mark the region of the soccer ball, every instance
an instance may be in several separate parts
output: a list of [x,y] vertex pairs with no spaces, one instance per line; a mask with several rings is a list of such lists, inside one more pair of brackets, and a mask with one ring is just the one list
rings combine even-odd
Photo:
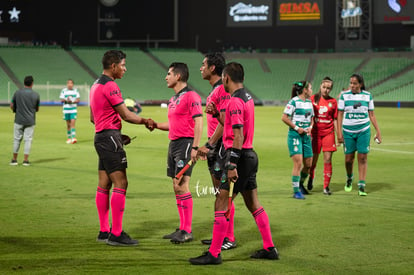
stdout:
[[66,101],[71,102],[72,102],[72,96],[68,96],[66,99]]

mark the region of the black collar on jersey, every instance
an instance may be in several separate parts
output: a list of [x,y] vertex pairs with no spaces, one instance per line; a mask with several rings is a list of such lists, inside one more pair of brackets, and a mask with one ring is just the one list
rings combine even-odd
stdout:
[[252,99],[252,96],[248,93],[247,92],[245,88],[244,87],[237,90],[233,93],[232,97],[236,97],[240,98],[245,102],[246,102]]
[[220,78],[213,86],[213,90],[217,87],[222,84],[222,79]]
[[174,96],[174,100],[176,100],[178,98],[183,94],[191,90],[187,87],[189,86],[187,86],[185,87],[181,90]]
[[241,92],[242,93],[246,93],[244,88],[245,87],[241,88],[235,91],[232,96],[236,97],[240,97]]
[[111,81],[113,81],[113,79],[108,76],[104,74],[103,74],[94,82],[97,84],[105,85],[107,83]]

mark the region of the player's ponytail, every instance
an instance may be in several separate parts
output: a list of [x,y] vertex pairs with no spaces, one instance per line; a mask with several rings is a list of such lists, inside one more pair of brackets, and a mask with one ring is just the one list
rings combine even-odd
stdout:
[[305,81],[298,81],[294,83],[293,84],[292,90],[291,97],[292,98],[301,94],[302,94],[303,90],[309,85],[309,82]]

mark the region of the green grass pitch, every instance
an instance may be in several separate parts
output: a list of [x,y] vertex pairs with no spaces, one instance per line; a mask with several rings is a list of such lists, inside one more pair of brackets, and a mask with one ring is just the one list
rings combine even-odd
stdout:
[[[376,113],[383,136],[383,144],[371,143],[371,151],[368,157],[367,197],[358,197],[356,188],[350,193],[344,192],[345,171],[343,149],[335,153],[333,160],[332,197],[322,195],[322,161],[318,163],[315,188],[305,201],[294,200],[291,196],[291,176],[292,162],[288,156],[286,141],[287,127],[281,121],[282,107],[257,107],[254,144],[259,157],[258,189],[260,201],[268,213],[274,241],[280,253],[280,261],[253,260],[248,256],[263,245],[255,223],[239,196],[236,200],[235,231],[238,245],[236,249],[222,252],[223,264],[219,266],[191,266],[187,258],[198,256],[207,249],[199,240],[211,237],[214,197],[210,191],[211,183],[205,162],[198,162],[193,171],[191,189],[194,199],[193,242],[175,246],[161,237],[178,226],[178,216],[170,179],[166,175],[167,133],[159,131],[149,132],[143,127],[124,123],[123,133],[138,137],[126,148],[129,167],[127,171],[129,182],[124,219],[124,229],[141,243],[136,247],[118,248],[95,242],[99,228],[95,200],[97,181],[97,158],[93,145],[94,128],[89,121],[88,107],[80,107],[76,130],[79,143],[72,145],[66,144],[66,127],[61,114],[61,107],[41,107],[37,119],[37,124],[30,159],[32,166],[23,168],[21,150],[18,167],[8,166],[12,153],[13,114],[8,107],[0,107],[0,274],[180,274],[412,274],[414,270],[414,171],[413,109],[377,108]],[[142,116],[151,117],[158,121],[166,121],[166,109],[144,106]],[[358,176],[355,163],[354,186]],[[204,131],[203,142],[207,139]]]

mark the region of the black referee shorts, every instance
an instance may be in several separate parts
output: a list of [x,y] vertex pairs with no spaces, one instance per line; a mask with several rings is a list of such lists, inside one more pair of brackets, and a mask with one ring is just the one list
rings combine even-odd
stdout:
[[223,168],[225,163],[226,157],[226,151],[222,142],[222,138],[220,138],[215,145],[214,149],[210,150],[209,151],[207,155],[207,161],[208,167],[210,174],[214,176],[217,179],[221,179],[223,172]]
[[[252,149],[242,149],[241,156],[237,165],[238,178],[239,179],[235,182],[233,192],[237,194],[237,193],[245,191],[253,190],[257,188],[256,176],[258,169],[258,158],[256,152]],[[226,176],[226,179],[222,179],[222,183],[219,188],[221,189],[229,190],[229,183]],[[230,150],[225,151],[227,155],[226,159],[226,163],[230,158]],[[227,177],[227,172],[225,169],[225,174]]]
[[105,170],[109,174],[114,173],[112,172],[123,170],[127,168],[127,162],[126,153],[123,148],[121,133],[119,130],[105,130],[95,134],[94,145],[99,158],[98,170]]
[[[167,176],[173,178],[174,178],[179,171],[186,165],[191,158],[191,153],[193,141],[193,138],[181,138],[179,139],[170,141],[169,145],[167,163]],[[193,165],[183,174],[187,176],[191,176],[192,172]]]

